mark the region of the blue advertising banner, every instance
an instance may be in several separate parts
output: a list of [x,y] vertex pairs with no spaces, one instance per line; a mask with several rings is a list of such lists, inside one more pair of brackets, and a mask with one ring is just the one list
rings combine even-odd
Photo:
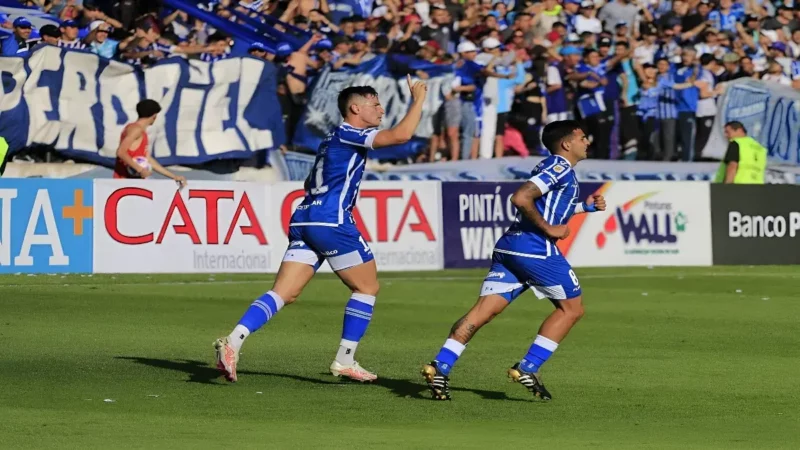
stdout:
[[[523,182],[442,182],[442,196],[444,255],[444,268],[489,268],[495,243],[512,223],[516,214],[516,209],[510,201],[512,195]],[[583,201],[591,193],[596,191],[600,183],[581,183],[579,200]]]
[[137,119],[135,107],[145,97],[159,102],[163,111],[148,132],[152,154],[163,164],[197,164],[220,158],[251,158],[254,152],[272,149],[284,143],[285,135],[276,90],[276,68],[272,63],[248,57],[230,58],[212,63],[171,58],[144,70],[106,59],[90,53],[44,46],[25,57],[2,57],[0,63],[4,94],[0,99],[0,133],[9,143],[12,152],[34,144],[52,145],[63,154],[107,166],[112,166],[124,125]]
[[329,67],[323,70],[314,83],[306,110],[301,117],[294,138],[294,144],[315,151],[326,135],[334,128],[341,124],[342,118],[337,105],[338,94],[346,87],[358,85],[367,85],[375,88],[385,112],[381,127],[390,128],[397,125],[407,112],[411,102],[411,96],[407,85],[406,74],[413,73],[417,70],[423,70],[431,77],[426,80],[428,90],[420,124],[415,133],[415,139],[406,144],[381,149],[370,152],[369,157],[375,159],[396,159],[409,157],[428,145],[434,129],[434,117],[442,105],[446,94],[452,90],[452,82],[454,78],[452,65],[438,65],[397,55],[391,56],[380,55],[355,67],[347,67],[341,70],[333,70]]
[[728,142],[723,133],[724,124],[733,121],[739,121],[744,125],[750,135],[769,150],[769,163],[800,166],[800,99],[800,91],[774,83],[748,79],[742,79],[728,84],[724,94],[718,102],[718,111],[710,139],[703,151],[703,156],[719,159],[724,157]]
[[0,179],[0,273],[91,273],[93,266],[93,180]]

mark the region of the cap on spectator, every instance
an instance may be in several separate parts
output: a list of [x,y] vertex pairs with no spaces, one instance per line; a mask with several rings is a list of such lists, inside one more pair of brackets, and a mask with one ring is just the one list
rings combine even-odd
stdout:
[[476,52],[478,49],[475,45],[475,44],[470,41],[462,41],[457,47],[457,52],[460,53]]
[[617,28],[623,27],[627,27],[628,25],[626,21],[622,20],[619,20],[615,26]]
[[366,43],[368,42],[368,38],[365,32],[356,32],[353,37],[353,40],[357,42],[361,42]]
[[419,23],[421,23],[421,19],[418,15],[414,14],[409,14],[403,18],[402,25],[407,25],[412,22]]
[[698,3],[701,5],[707,5],[707,6],[711,4],[710,0],[702,0]]
[[92,22],[91,23],[89,27],[90,32],[96,30],[97,28],[105,23],[105,21],[101,20],[96,20]]
[[744,22],[745,24],[749,22],[754,21],[758,22],[760,20],[759,17],[752,15],[747,15],[744,20]]
[[576,42],[580,42],[581,40],[580,36],[576,33],[570,33],[567,37],[567,42],[571,42],[575,43]]
[[573,46],[566,46],[561,49],[560,53],[562,56],[579,55],[581,54],[581,50],[577,47]]
[[786,55],[787,49],[786,44],[782,42],[775,42],[770,45],[770,49],[772,50],[776,50],[782,52]]
[[444,10],[446,10],[447,9],[445,5],[441,3],[436,3],[431,5],[431,9]]
[[318,42],[317,43],[314,48],[316,51],[320,51],[331,50],[333,47],[333,43],[328,39],[323,39]]
[[283,58],[290,56],[293,52],[291,45],[285,42],[282,42],[277,45],[276,50],[275,52],[276,56]]
[[428,40],[424,45],[424,47],[428,47],[438,52],[439,51],[441,50],[441,46],[434,40]]
[[643,30],[642,29],[642,34],[646,36],[649,35],[658,35],[658,31],[656,27],[656,26],[651,23],[647,23],[646,25],[645,23]]
[[59,28],[52,24],[48,24],[41,27],[39,31],[40,36],[45,37],[45,36],[55,38],[61,38],[61,32]]
[[585,0],[580,3],[580,7],[583,8],[593,8],[594,6],[594,2],[590,0]]
[[503,47],[501,42],[498,39],[490,37],[485,39],[482,42],[482,48],[486,50],[491,50]]
[[580,0],[566,0],[565,3],[566,4],[572,4],[581,5],[582,3],[582,1]]
[[728,52],[730,53],[726,53],[721,60],[725,63],[737,63],[741,60],[738,54],[732,52]]
[[601,38],[598,42],[598,47],[610,47],[612,43],[611,39],[607,38]]
[[76,21],[74,20],[67,20],[63,22],[62,22],[61,26],[65,28],[69,27],[73,27],[77,28],[78,26]]
[[16,28],[32,28],[32,24],[31,23],[27,18],[23,17],[17,17],[13,22],[13,26]]
[[249,47],[248,52],[259,51],[263,51],[265,52],[269,50],[267,48],[263,43],[259,42],[253,42]]

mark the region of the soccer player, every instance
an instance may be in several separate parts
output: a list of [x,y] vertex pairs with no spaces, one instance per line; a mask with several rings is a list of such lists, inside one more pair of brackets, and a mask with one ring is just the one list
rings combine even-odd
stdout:
[[377,376],[359,365],[354,359],[355,351],[370,322],[379,288],[376,265],[372,252],[358,231],[351,213],[356,201],[368,150],[404,143],[411,139],[420,121],[427,87],[421,80],[412,85],[410,75],[408,81],[413,103],[406,115],[394,129],[378,130],[384,112],[375,90],[368,86],[353,86],[342,90],[338,97],[338,106],[345,122],[330,133],[320,145],[315,162],[305,183],[305,197],[290,219],[289,244],[272,289],[252,303],[229,336],[218,339],[215,343],[217,365],[228,381],[235,382],[239,351],[245,339],[273,318],[283,306],[293,303],[325,259],[352,293],[345,309],[342,337],[339,350],[330,368],[332,374],[364,382],[376,380]]
[[540,298],[548,297],[556,308],[543,322],[533,343],[521,361],[508,370],[508,375],[542,400],[550,400],[551,396],[539,378],[539,370],[583,314],[581,288],[575,274],[556,246],[556,241],[568,237],[569,231],[566,224],[573,214],[606,210],[604,196],[595,194],[582,203],[576,203],[579,191],[577,178],[573,170],[574,165],[586,158],[589,141],[582,127],[576,120],[553,122],[545,126],[542,136],[543,143],[552,154],[537,165],[530,178],[513,195],[511,200],[517,209],[515,221],[498,241],[494,249],[492,264],[481,288],[480,296],[475,306],[453,325],[448,338],[433,361],[423,366],[422,373],[435,400],[450,400],[449,375],[452,368],[476,332],[500,313],[517,297],[530,288]]

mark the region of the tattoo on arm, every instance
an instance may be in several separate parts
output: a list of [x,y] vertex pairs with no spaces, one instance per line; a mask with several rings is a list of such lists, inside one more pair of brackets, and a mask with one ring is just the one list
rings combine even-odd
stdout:
[[521,201],[515,202],[515,205],[525,218],[544,231],[549,225],[535,206],[534,200],[542,196],[540,189],[533,182],[526,182],[519,188],[515,194]]

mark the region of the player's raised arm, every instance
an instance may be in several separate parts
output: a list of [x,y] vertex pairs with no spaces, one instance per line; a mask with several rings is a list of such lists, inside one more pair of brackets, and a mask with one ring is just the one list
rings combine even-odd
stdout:
[[561,225],[553,226],[547,222],[535,206],[535,200],[543,195],[543,193],[535,182],[531,181],[527,181],[512,195],[511,201],[524,217],[545,233],[549,237],[555,239],[565,239],[569,234],[569,228],[565,225]]
[[372,144],[372,148],[385,147],[404,143],[408,141],[413,137],[414,133],[420,122],[422,110],[427,90],[426,84],[422,81],[418,81],[412,84],[410,75],[407,75],[407,81],[412,97],[412,103],[405,117],[393,128],[378,132]]

